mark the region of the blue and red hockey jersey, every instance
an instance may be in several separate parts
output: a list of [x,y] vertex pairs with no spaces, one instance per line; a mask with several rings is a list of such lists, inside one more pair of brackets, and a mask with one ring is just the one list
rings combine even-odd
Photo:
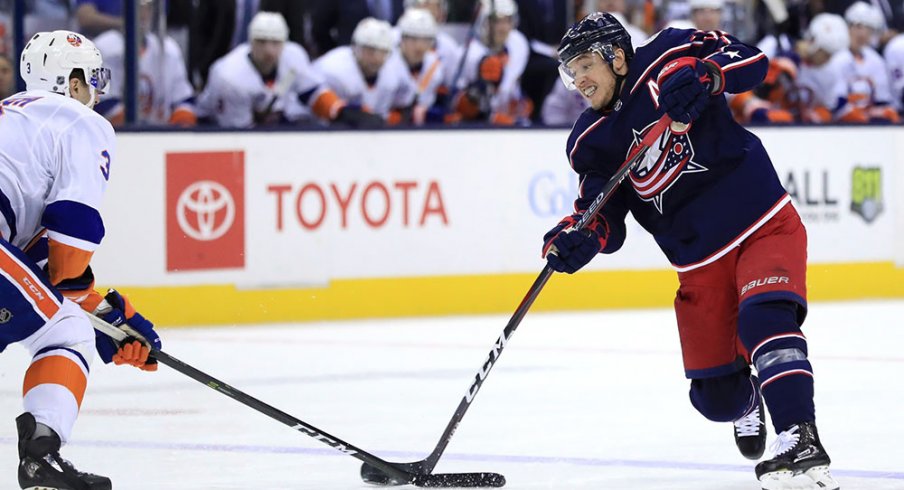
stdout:
[[[706,109],[686,134],[679,135],[666,131],[600,212],[609,223],[610,235],[603,253],[613,253],[623,245],[626,233],[625,218],[629,210],[643,228],[651,233],[671,263],[680,271],[702,266],[716,260],[756,230],[790,200],[760,140],[734,121],[724,95],[712,96]],[[637,49],[613,109],[608,111],[587,110],[577,120],[568,139],[567,154],[571,166],[579,175],[579,196],[575,202],[576,212],[585,210],[647,132],[665,112],[659,108],[656,78],[666,62],[681,57],[690,56],[712,60],[722,67],[725,77],[725,93],[741,93],[758,85],[766,74],[768,62],[764,54],[724,33],[679,29],[666,29]]]

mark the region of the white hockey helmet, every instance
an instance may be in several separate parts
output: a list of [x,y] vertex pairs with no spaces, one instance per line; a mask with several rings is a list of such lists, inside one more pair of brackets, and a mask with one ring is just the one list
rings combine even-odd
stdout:
[[413,37],[435,39],[438,31],[437,23],[432,14],[427,10],[420,8],[407,8],[398,21],[397,26],[402,35]]
[[845,12],[844,19],[851,25],[863,25],[879,32],[884,29],[884,20],[883,15],[878,8],[863,1],[858,1],[851,5]]
[[363,46],[388,51],[393,50],[393,38],[392,27],[388,22],[371,17],[368,17],[359,22],[352,34],[352,44],[356,46]]
[[849,47],[849,34],[847,25],[842,17],[836,14],[824,13],[820,13],[813,18],[809,26],[806,37],[810,44],[811,53],[821,49],[830,55]]
[[42,90],[70,96],[69,83],[70,75],[74,69],[82,69],[91,97],[88,105],[93,105],[97,91],[103,91],[110,79],[110,68],[104,68],[101,54],[93,42],[83,35],[72,31],[58,30],[51,32],[40,32],[35,34],[26,45],[21,54],[20,74],[28,90]]
[[265,40],[285,42],[288,38],[289,34],[289,29],[286,21],[280,13],[274,12],[260,11],[253,17],[248,26],[248,40]]
[[480,11],[477,24],[479,37],[481,41],[486,45],[489,41],[489,18],[511,18],[514,28],[517,28],[519,20],[517,3],[513,0],[481,0]]
[[691,11],[699,9],[709,9],[722,10],[724,6],[724,0],[689,0],[688,4]]
[[492,15],[495,17],[516,17],[518,14],[518,7],[514,0],[481,0],[481,16],[487,16]]
[[404,0],[404,6],[406,9],[411,8],[424,8],[427,4],[432,3],[439,4],[444,12],[448,10],[448,0]]

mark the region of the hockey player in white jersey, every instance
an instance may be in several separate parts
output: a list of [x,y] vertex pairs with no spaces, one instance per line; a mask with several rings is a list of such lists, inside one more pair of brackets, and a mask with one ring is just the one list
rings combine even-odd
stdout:
[[[58,454],[62,444],[68,442],[87,384],[87,376],[96,351],[104,361],[132,365],[147,370],[156,370],[156,361],[149,356],[150,348],[161,348],[160,340],[151,323],[138,314],[125,298],[112,289],[104,298],[93,289],[94,281],[89,262],[105,231],[99,209],[108,182],[117,165],[114,132],[109,122],[92,110],[110,77],[94,44],[79,33],[64,31],[35,33],[22,52],[20,70],[28,90],[0,101],[0,273],[0,352],[12,343],[21,343],[33,356],[22,383],[24,412],[16,420],[18,431],[18,481],[21,488],[109,490],[112,484],[108,478],[78,471]],[[129,325],[139,336],[118,345],[102,333],[95,334],[81,307],[116,325]]]
[[[160,125],[194,126],[197,121],[195,106],[194,89],[189,82],[181,49],[173,38],[167,36],[162,39],[151,30],[155,0],[140,0],[138,30],[139,47],[138,72],[138,123]],[[112,79],[104,97],[95,108],[117,127],[124,122],[125,108],[123,101],[125,64],[125,37],[119,30],[109,30],[94,38],[95,44],[102,54],[106,66],[119,75]]]
[[390,23],[372,18],[365,18],[358,24],[353,32],[351,46],[341,46],[331,50],[315,61],[314,65],[324,78],[327,84],[335,93],[349,104],[361,108],[390,122],[401,122],[402,114],[410,109],[414,103],[417,89],[411,76],[396,63],[387,63],[393,50],[394,37]]
[[353,126],[371,126],[379,124],[379,119],[347,105],[324,81],[318,71],[314,69],[307,54],[300,45],[288,40],[289,29],[285,19],[278,13],[261,11],[253,17],[248,28],[249,43],[241,44],[212,65],[207,85],[197,99],[200,116],[211,119],[220,127],[241,128],[282,123],[299,123],[311,114],[322,120],[344,123]]
[[[438,54],[433,50],[438,29],[432,14],[425,9],[417,8],[407,8],[396,25],[400,36],[398,48],[391,55],[386,65],[390,68],[408,74],[416,89],[415,102],[409,117],[404,117],[403,122],[410,122],[416,125],[423,125],[427,120],[428,110],[436,104],[438,91],[443,84],[443,64]],[[442,122],[441,111],[434,122]]]
[[888,70],[893,103],[896,109],[900,112],[904,111],[904,34],[898,34],[887,43],[883,53]]
[[849,26],[850,44],[849,49],[839,51],[833,55],[830,64],[842,78],[845,84],[846,97],[854,115],[858,115],[861,122],[877,121],[894,122],[900,121],[897,112],[892,105],[892,99],[887,70],[884,59],[870,46],[884,28],[884,19],[882,13],[876,6],[858,0],[845,11],[845,19]]
[[852,110],[847,102],[845,84],[837,70],[830,62],[832,56],[839,52],[847,50],[850,43],[848,29],[843,17],[828,13],[820,13],[813,18],[804,37],[797,84],[806,103],[818,113],[822,113],[821,122],[837,120],[854,123],[853,118],[860,118]]
[[530,45],[525,36],[516,29],[518,21],[518,7],[514,0],[481,0],[482,5],[478,23],[479,39],[473,39],[467,48],[462,76],[458,83],[459,97],[454,103],[457,111],[464,120],[484,120],[501,125],[510,125],[527,121],[533,109],[529,101],[521,95],[520,79],[526,67],[530,53]]
[[423,8],[432,14],[438,26],[435,42],[434,49],[440,60],[443,68],[442,79],[446,87],[452,87],[456,82],[456,74],[463,51],[459,43],[449,34],[440,27],[446,23],[448,10],[448,0],[405,0],[405,8]]

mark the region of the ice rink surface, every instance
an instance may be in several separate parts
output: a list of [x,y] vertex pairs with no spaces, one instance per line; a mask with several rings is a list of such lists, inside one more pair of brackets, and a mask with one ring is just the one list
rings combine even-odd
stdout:
[[[731,425],[707,422],[688,403],[674,318],[670,309],[562,314],[529,313],[488,378],[436,470],[441,471],[497,471],[506,475],[509,489],[579,489],[758,490],[752,463],[742,458],[734,447]],[[429,453],[509,317],[504,315],[246,327],[163,330],[164,351],[313,425],[388,460],[415,461]],[[358,478],[359,462],[242,405],[164,366],[152,374],[125,367],[104,366],[96,363],[73,439],[62,453],[81,469],[111,476],[115,489],[372,489]],[[818,427],[843,490],[904,490],[904,302],[814,303],[805,327],[816,377]],[[28,359],[23,348],[13,345],[0,358],[0,488],[15,488],[16,447],[14,417],[21,412],[21,381]]]

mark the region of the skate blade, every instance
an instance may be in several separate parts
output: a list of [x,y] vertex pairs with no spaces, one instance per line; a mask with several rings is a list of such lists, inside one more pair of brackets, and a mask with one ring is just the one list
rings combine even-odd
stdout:
[[840,486],[836,480],[831,476],[828,466],[823,465],[811,468],[804,473],[810,480],[801,478],[795,479],[795,473],[791,470],[787,470],[777,471],[763,475],[760,480],[761,486],[763,490],[840,490]]
[[812,479],[817,488],[821,490],[840,490],[840,484],[832,477],[828,466],[816,466],[806,471],[805,475]]
[[33,487],[28,487],[23,490],[61,490],[57,487],[37,486],[31,486]]

